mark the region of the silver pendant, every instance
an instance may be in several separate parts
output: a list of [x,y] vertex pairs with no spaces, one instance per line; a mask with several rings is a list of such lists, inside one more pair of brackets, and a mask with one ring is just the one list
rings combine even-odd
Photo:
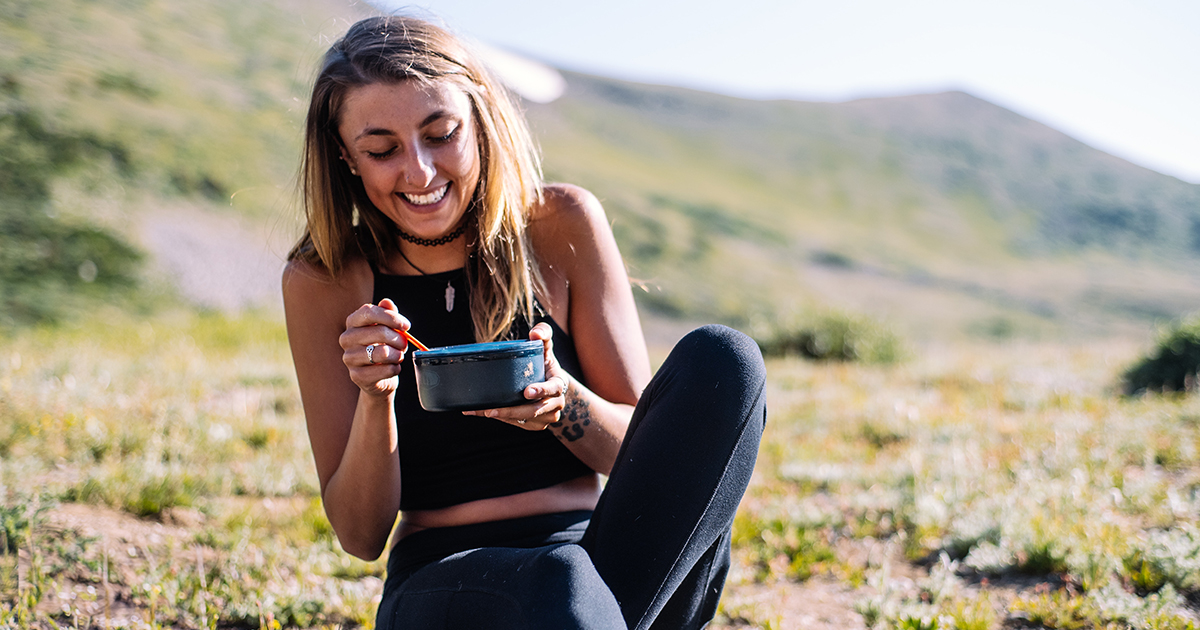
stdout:
[[445,306],[447,312],[452,312],[454,307],[455,299],[455,288],[448,282],[445,292]]

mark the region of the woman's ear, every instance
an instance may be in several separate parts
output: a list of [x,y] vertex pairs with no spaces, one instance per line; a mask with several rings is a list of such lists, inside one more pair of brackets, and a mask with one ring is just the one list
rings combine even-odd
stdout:
[[353,158],[349,155],[345,147],[340,142],[339,144],[340,157],[347,164],[352,175],[357,176],[359,175]]

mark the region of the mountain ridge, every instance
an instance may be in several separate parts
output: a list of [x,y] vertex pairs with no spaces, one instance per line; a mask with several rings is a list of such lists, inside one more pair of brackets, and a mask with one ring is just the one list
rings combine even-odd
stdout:
[[[798,295],[815,289],[805,276],[830,273],[891,279],[905,285],[950,287],[952,293],[1013,297],[1008,307],[984,309],[983,319],[1033,319],[1015,327],[1062,330],[1079,311],[1096,312],[1094,295],[1137,303],[1103,314],[1122,320],[1135,310],[1144,323],[1196,308],[1195,276],[1185,269],[1200,250],[1200,187],[1105,154],[1051,127],[961,91],[825,103],[783,100],[755,101],[674,87],[652,86],[564,71],[569,88],[562,99],[547,105],[528,104],[529,117],[545,151],[548,174],[588,184],[605,200],[632,268],[668,285],[686,284],[694,299],[667,292],[647,302],[672,314],[719,306],[725,294],[689,282],[640,253],[669,249],[671,244],[653,241],[684,207],[704,207],[706,216],[765,227],[787,244],[755,242],[751,249],[771,248],[774,257],[753,251],[740,267],[761,269],[773,259],[785,268],[767,283],[744,279],[753,274],[723,274],[727,283]],[[762,296],[743,295],[734,300],[744,310],[762,307]],[[1115,268],[1110,278],[1086,278],[1088,268]],[[1056,272],[1026,281],[1021,278],[1049,265]],[[783,311],[803,307],[804,298],[785,300]],[[869,299],[856,299],[846,306],[870,311]],[[720,261],[704,271],[721,277]],[[815,291],[813,298],[830,299],[829,294]]]
[[[568,91],[554,103],[523,103],[543,153],[547,178],[581,184],[601,197],[649,318],[716,321],[747,327],[785,322],[815,310],[838,309],[879,317],[919,337],[1004,331],[1019,335],[1142,333],[1156,322],[1200,307],[1200,187],[1107,155],[1047,126],[962,91],[870,98],[834,103],[745,99],[676,87],[646,85],[563,70]],[[307,86],[327,42],[368,11],[362,5],[330,0],[249,4],[221,0],[179,5],[160,0],[82,2],[78,0],[9,0],[0,29],[10,47],[0,50],[0,97],[71,137],[92,138],[100,156],[53,175],[48,212],[84,216],[116,229],[143,223],[128,214],[188,206],[270,223],[291,209]]]

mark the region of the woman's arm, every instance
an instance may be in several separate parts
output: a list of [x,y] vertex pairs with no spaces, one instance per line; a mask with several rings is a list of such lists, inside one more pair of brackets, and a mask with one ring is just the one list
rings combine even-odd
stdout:
[[[400,475],[393,401],[399,359],[407,345],[390,327],[407,329],[407,322],[392,310],[371,305],[370,269],[365,263],[350,265],[339,282],[330,279],[324,271],[293,260],[283,273],[283,295],[289,342],[295,364],[308,431],[318,473],[325,511],[345,551],[368,560],[380,556],[400,508]],[[372,344],[386,344],[373,348],[373,364],[367,360],[365,347]]]
[[[545,203],[532,215],[529,232],[547,284],[545,300],[551,316],[565,328],[573,338],[587,388],[560,369],[552,358],[548,361],[546,384],[531,386],[525,395],[537,401],[534,405],[488,411],[484,414],[532,430],[550,429],[579,459],[598,472],[610,473],[635,405],[650,377],[649,359],[625,268],[600,202],[584,189],[565,185],[547,186]],[[549,339],[549,326],[538,325],[530,338]]]

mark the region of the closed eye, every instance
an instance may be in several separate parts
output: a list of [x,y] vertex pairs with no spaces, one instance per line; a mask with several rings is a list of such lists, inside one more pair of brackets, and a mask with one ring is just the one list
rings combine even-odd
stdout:
[[396,151],[396,147],[392,147],[382,152],[374,152],[368,151],[366,152],[369,157],[375,159],[382,159],[387,157],[391,155]]
[[456,125],[450,132],[443,136],[429,138],[429,141],[434,144],[444,144],[450,142],[458,133],[461,128],[461,125]]

